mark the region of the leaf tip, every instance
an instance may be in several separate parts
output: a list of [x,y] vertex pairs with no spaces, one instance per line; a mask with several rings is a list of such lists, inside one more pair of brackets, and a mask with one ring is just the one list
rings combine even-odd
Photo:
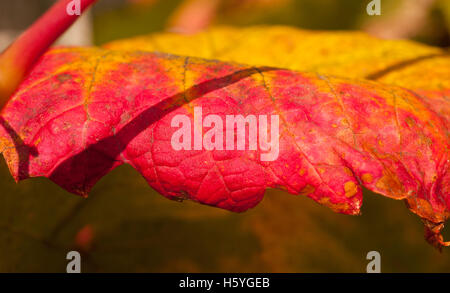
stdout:
[[444,222],[442,222],[436,223],[423,218],[422,220],[424,224],[424,228],[425,238],[428,243],[429,243],[441,252],[442,252],[442,247],[446,247],[450,246],[450,241],[444,241],[443,237],[441,233],[444,227]]

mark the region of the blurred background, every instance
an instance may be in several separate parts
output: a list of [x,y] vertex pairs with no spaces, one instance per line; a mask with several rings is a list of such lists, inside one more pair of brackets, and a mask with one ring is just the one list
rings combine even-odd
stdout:
[[[421,220],[408,211],[403,202],[393,200],[365,191],[362,216],[348,216],[337,214],[305,197],[290,195],[281,191],[270,190],[260,205],[244,214],[236,214],[186,201],[181,203],[169,201],[153,191],[135,170],[128,166],[119,167],[100,181],[86,200],[66,192],[46,179],[32,179],[16,184],[10,175],[2,158],[0,164],[0,272],[65,272],[67,251],[74,250],[82,251],[82,272],[365,272],[367,263],[366,254],[372,250],[380,251],[382,272],[450,272],[450,249],[440,253],[424,241]],[[99,45],[116,39],[163,31],[194,33],[215,25],[248,26],[258,24],[281,24],[309,29],[332,30],[361,30],[382,38],[395,39],[411,39],[435,46],[448,47],[450,43],[450,0],[382,0],[382,16],[368,16],[365,9],[370,0],[100,0],[98,4],[57,42],[66,45]],[[54,2],[49,0],[0,0],[0,50],[4,48]],[[449,240],[450,232],[444,230],[444,237]]]

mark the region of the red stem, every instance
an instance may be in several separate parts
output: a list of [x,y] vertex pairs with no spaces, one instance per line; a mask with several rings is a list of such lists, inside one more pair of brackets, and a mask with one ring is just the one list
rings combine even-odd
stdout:
[[[73,0],[59,0],[42,16],[0,55],[0,110],[14,92],[27,73],[44,52],[52,45],[54,41],[66,31],[77,19],[79,15],[69,15],[67,12],[67,6],[73,3]],[[92,4],[98,0],[81,0],[81,12],[83,12]]]

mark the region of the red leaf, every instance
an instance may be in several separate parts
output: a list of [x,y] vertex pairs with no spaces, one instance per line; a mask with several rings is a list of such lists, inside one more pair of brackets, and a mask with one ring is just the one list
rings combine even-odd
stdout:
[[[1,114],[0,147],[16,180],[40,176],[47,177],[71,192],[85,196],[100,178],[122,163],[129,163],[144,176],[151,186],[170,199],[181,200],[185,198],[237,212],[244,211],[258,204],[267,188],[282,188],[294,194],[302,194],[341,213],[358,215],[362,202],[362,186],[386,196],[407,201],[411,210],[424,219],[433,230],[428,240],[438,246],[444,244],[439,234],[442,224],[448,217],[449,199],[449,140],[444,118],[433,112],[419,96],[405,89],[373,82],[342,79],[265,67],[258,68],[230,63],[160,54],[110,51],[97,49],[57,49],[46,54],[26,79]],[[170,140],[178,127],[171,127],[172,118],[180,114],[192,116],[195,107],[202,107],[203,118],[210,114],[218,115],[224,122],[227,115],[279,116],[279,153],[274,161],[261,161],[262,149],[250,150],[248,140],[245,150],[174,150]]]

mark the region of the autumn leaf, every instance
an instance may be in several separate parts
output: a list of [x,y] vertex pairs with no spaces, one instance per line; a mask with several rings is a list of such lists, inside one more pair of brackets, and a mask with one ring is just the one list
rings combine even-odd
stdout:
[[[362,202],[362,186],[386,196],[407,201],[411,210],[424,219],[430,233],[428,241],[437,246],[444,244],[439,232],[448,216],[448,139],[446,122],[421,97],[410,90],[377,82],[331,77],[315,73],[302,73],[269,67],[253,66],[162,54],[116,50],[62,48],[49,51],[33,69],[3,111],[0,132],[0,146],[12,174],[17,180],[42,176],[47,177],[71,192],[85,196],[100,178],[121,164],[129,164],[141,173],[151,186],[168,198],[177,200],[188,199],[234,211],[243,211],[258,204],[267,188],[281,188],[291,193],[305,195],[338,212],[358,215]],[[192,115],[197,107],[203,109],[203,115],[214,114],[226,121],[226,115],[277,115],[280,121],[279,152],[274,162],[261,160],[262,150],[187,150],[175,151],[170,142],[176,129],[171,126],[172,118],[178,115]]]

